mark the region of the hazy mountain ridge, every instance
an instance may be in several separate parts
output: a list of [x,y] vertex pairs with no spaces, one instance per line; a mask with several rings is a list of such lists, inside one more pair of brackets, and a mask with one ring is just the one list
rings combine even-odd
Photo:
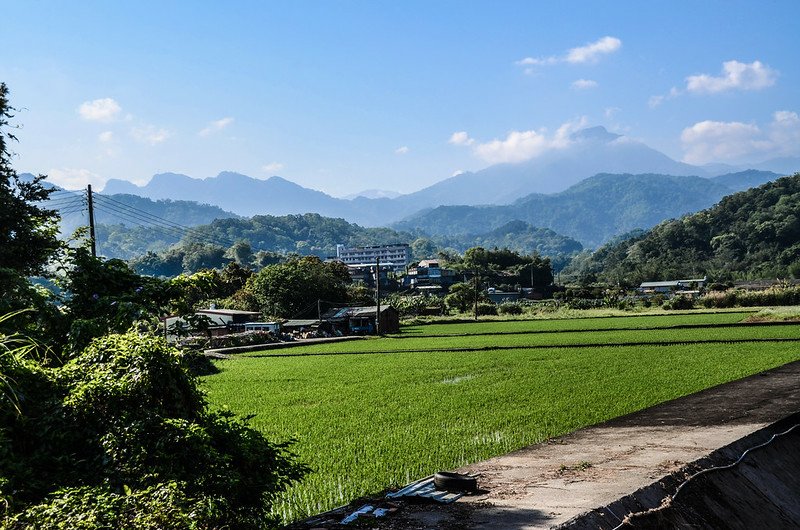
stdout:
[[709,179],[693,176],[677,176],[652,174],[624,175],[600,174],[584,180],[563,192],[549,195],[533,194],[505,206],[441,206],[418,213],[392,226],[401,230],[425,229],[434,234],[451,233],[471,233],[495,228],[514,220],[522,220],[534,226],[544,227],[573,238],[590,247],[598,246],[616,235],[638,228],[649,228],[667,219],[673,218],[711,206],[726,195],[778,178],[778,174],[753,170]]
[[415,200],[423,207],[446,205],[508,204],[531,193],[558,193],[585,179],[601,173],[654,173],[681,176],[713,176],[708,171],[701,167],[678,162],[640,142],[609,132],[603,127],[594,127],[574,133],[565,147],[552,150],[545,154],[525,162],[498,164],[473,173],[464,173],[444,180],[417,192],[402,197],[398,200]]
[[676,161],[638,141],[608,132],[604,127],[595,127],[575,132],[565,144],[529,161],[493,165],[479,171],[464,173],[444,179],[416,192],[389,198],[379,190],[368,190],[352,198],[336,198],[322,192],[304,187],[278,176],[262,180],[231,172],[223,172],[215,177],[199,179],[180,174],[166,173],[156,175],[145,186],[137,186],[125,181],[110,179],[102,192],[135,194],[155,199],[183,199],[214,204],[243,216],[300,214],[312,212],[331,217],[340,217],[365,226],[384,226],[407,217],[423,209],[464,204],[469,205],[508,204],[534,193],[559,193],[585,179],[601,173],[714,177],[731,168],[724,165],[694,166]]
[[156,199],[175,198],[211,203],[246,217],[257,215],[282,215],[316,213],[329,217],[341,217],[357,223],[372,226],[384,225],[412,212],[405,206],[387,198],[370,199],[360,196],[350,200],[333,197],[322,192],[304,187],[278,176],[263,180],[232,172],[223,172],[215,177],[199,179],[180,174],[166,173],[157,175],[145,186],[136,186],[126,181],[109,180],[103,193],[131,193]]

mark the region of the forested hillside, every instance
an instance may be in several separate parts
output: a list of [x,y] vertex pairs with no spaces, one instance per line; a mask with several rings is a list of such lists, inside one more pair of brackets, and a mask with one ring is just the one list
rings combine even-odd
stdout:
[[615,244],[610,244],[598,250],[589,259],[574,265],[573,272],[586,281],[597,280],[633,285],[645,280],[663,280],[707,276],[714,281],[735,279],[800,277],[800,172],[793,176],[782,178],[759,187],[725,197],[715,206],[692,215],[662,223],[649,231]]
[[[441,251],[460,252],[475,246],[506,248],[525,254],[535,253],[555,258],[554,263],[563,265],[571,255],[583,250],[579,242],[548,229],[534,227],[521,221],[511,222],[493,231],[482,234],[469,234],[458,237],[431,236],[419,231],[401,232],[386,228],[365,228],[341,219],[329,218],[316,214],[281,216],[257,216],[245,219],[218,219],[210,224],[196,227],[186,233],[179,243],[167,249],[149,248],[146,237],[139,238],[140,229],[132,229],[130,238],[121,237],[124,228],[118,226],[116,231],[108,234],[103,230],[98,231],[99,238],[98,247],[103,254],[108,249],[120,249],[140,273],[162,276],[171,276],[185,272],[192,272],[204,267],[222,267],[228,260],[256,268],[275,262],[277,255],[294,253],[302,255],[332,256],[336,255],[336,245],[359,246],[399,243],[409,243],[415,259],[434,257]],[[142,244],[137,253],[135,248],[122,246],[137,240]],[[106,236],[120,236],[115,239],[101,239]]]
[[748,171],[712,179],[654,174],[600,174],[584,180],[563,192],[550,195],[532,194],[509,205],[499,206],[443,206],[417,214],[392,226],[400,230],[424,229],[434,234],[460,234],[484,232],[501,226],[509,221],[521,220],[538,227],[544,227],[573,238],[590,247],[596,247],[623,233],[639,228],[649,228],[666,219],[674,218],[709,207],[726,195],[777,178],[777,173]]

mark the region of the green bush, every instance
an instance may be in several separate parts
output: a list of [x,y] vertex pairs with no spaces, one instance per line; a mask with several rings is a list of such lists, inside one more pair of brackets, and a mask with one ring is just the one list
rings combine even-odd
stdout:
[[501,315],[519,315],[523,313],[525,308],[523,304],[515,301],[516,302],[503,302],[497,305],[497,313]]
[[479,302],[478,307],[478,315],[498,315],[498,310],[497,305],[491,302]]
[[577,310],[581,310],[601,308],[606,307],[606,302],[604,299],[596,298],[574,298],[567,300],[566,304],[568,308]]
[[0,495],[9,508],[0,529],[67,528],[95,529],[218,528],[225,527],[251,529],[269,527],[269,509],[274,496],[303,475],[306,468],[296,463],[285,444],[273,444],[228,411],[210,412],[182,353],[167,346],[161,338],[131,333],[98,338],[76,358],[59,368],[46,368],[24,359],[2,365],[5,374],[12,378],[19,409],[2,408],[0,428]]
[[700,304],[707,308],[725,308],[739,306],[743,307],[764,306],[784,306],[800,304],[800,286],[778,285],[761,291],[731,290],[723,292],[711,292],[703,296],[700,300]]
[[662,308],[669,310],[686,310],[695,308],[693,298],[687,296],[675,295],[671,300],[664,302]]

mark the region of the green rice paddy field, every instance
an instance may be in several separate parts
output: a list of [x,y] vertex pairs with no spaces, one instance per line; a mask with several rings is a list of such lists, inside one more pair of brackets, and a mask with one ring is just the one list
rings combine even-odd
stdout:
[[202,385],[214,406],[227,407],[239,414],[255,414],[252,424],[274,442],[296,437],[295,451],[314,471],[276,503],[276,510],[287,522],[347,503],[353,499],[447,469],[500,454],[627,413],[800,359],[800,324],[740,324],[751,312],[719,313],[443,324],[408,327],[395,336],[250,353],[215,362],[221,373],[205,377]]

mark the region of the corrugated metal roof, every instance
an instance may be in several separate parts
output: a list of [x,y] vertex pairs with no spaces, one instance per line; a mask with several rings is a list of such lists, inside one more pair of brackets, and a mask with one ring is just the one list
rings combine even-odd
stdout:
[[220,315],[261,315],[257,312],[228,309],[202,309],[195,312],[199,313]]
[[640,288],[670,287],[674,287],[686,285],[689,285],[693,283],[698,283],[698,284],[707,282],[707,278],[703,278],[699,279],[686,279],[666,281],[647,282],[643,282],[640,284]]
[[288,320],[282,324],[285,327],[308,327],[319,324],[319,320],[313,319],[298,319],[294,320]]
[[[371,316],[375,314],[378,306],[363,306],[361,307],[345,307],[332,309],[322,315],[323,320],[343,319],[349,316],[356,317]],[[381,314],[392,307],[389,305],[381,305]]]

